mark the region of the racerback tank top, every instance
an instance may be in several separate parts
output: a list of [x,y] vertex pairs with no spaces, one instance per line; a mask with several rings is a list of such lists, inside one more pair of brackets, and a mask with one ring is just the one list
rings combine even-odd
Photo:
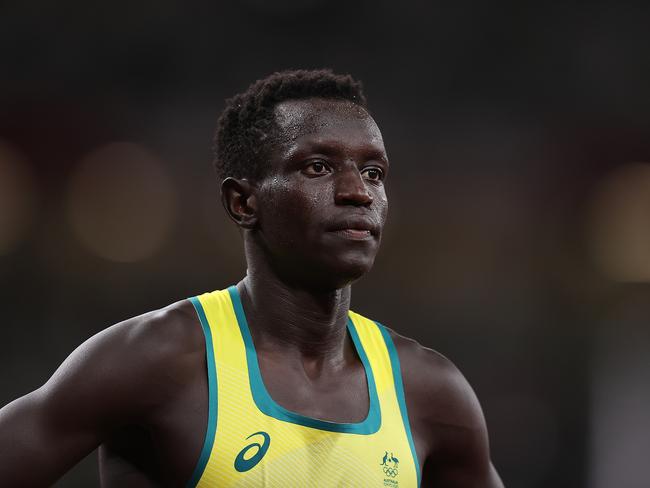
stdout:
[[202,451],[188,486],[211,487],[376,487],[409,488],[419,486],[420,470],[409,425],[397,352],[388,331],[381,325],[350,311],[347,329],[366,374],[370,404],[367,417],[359,423],[337,423],[304,416],[286,409],[273,400],[264,386],[255,350],[238,291],[233,285],[227,289],[204,294],[190,299],[196,310],[205,335],[209,398],[207,431]]

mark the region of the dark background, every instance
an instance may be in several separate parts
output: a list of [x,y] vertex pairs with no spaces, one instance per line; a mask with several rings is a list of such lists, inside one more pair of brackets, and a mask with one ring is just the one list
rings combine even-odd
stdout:
[[[355,286],[352,307],[449,356],[467,376],[482,402],[491,436],[493,460],[508,487],[637,488],[650,486],[647,464],[650,439],[650,197],[650,6],[610,0],[578,3],[457,1],[451,2],[304,0],[247,0],[234,5],[159,0],[155,2],[3,2],[0,11],[0,406],[42,384],[76,345],[108,325],[182,298],[235,283],[245,271],[239,236],[221,210],[211,166],[210,140],[224,100],[259,78],[279,69],[330,67],[363,80],[372,112],[383,131],[392,166],[388,189],[391,203],[388,227],[375,269]],[[94,486],[98,482],[93,454],[56,486]]]

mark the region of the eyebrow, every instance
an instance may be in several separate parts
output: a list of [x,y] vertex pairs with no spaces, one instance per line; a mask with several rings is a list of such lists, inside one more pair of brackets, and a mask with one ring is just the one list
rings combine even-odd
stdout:
[[[328,156],[334,156],[340,154],[341,151],[338,150],[338,141],[334,139],[323,140],[308,142],[301,147],[295,147],[289,150],[287,154],[287,158],[293,158],[308,153],[319,153]],[[366,144],[358,147],[356,150],[363,153],[364,157],[369,160],[372,159],[379,160],[387,164],[389,163],[387,156],[384,151],[383,151],[376,146],[370,144]]]

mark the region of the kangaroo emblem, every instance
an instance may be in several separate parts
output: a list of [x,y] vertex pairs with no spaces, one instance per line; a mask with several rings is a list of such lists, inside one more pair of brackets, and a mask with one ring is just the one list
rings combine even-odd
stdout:
[[386,463],[388,459],[388,451],[386,451],[384,457],[383,455],[383,460],[381,464],[382,465],[386,465]]
[[393,479],[398,475],[398,471],[399,459],[394,456],[393,452],[386,451],[382,460],[381,466],[383,466],[382,471],[386,477],[384,480],[384,486],[389,486],[397,488],[397,480]]

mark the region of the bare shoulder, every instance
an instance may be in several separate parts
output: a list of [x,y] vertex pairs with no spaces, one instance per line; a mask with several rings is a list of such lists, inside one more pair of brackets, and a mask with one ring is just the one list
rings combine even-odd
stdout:
[[157,404],[174,395],[177,390],[195,377],[196,367],[202,364],[205,349],[202,331],[192,305],[188,300],[182,300],[159,310],[152,311],[111,326],[90,338],[75,350],[40,390],[41,395],[61,399],[62,407],[67,409],[66,392],[77,396],[86,392],[88,396],[86,404],[96,411],[105,410],[107,416],[118,415],[131,417],[143,415]]
[[[0,409],[0,452],[6,453],[0,463],[0,478],[5,486],[49,486],[68,469],[122,427],[137,424],[148,424],[150,419],[199,381],[202,377],[196,373],[204,364],[204,346],[201,329],[190,302],[182,301],[156,311],[141,315],[112,326],[90,338],[73,351],[43,386]],[[38,470],[32,469],[36,462]]]
[[423,467],[422,486],[440,486],[502,488],[503,484],[490,460],[489,444],[486,424],[480,404],[471,386],[455,365],[443,355],[389,329],[399,356],[409,419],[416,443],[416,448]]
[[204,352],[204,342],[202,330],[197,316],[193,306],[189,300],[182,300],[161,309],[152,311],[117,324],[105,330],[107,337],[112,337],[121,342],[120,350],[126,353],[130,352],[146,361],[150,361],[154,364],[181,359],[187,356]]
[[411,403],[415,407],[412,415],[430,424],[438,424],[473,429],[483,429],[485,423],[479,402],[470,384],[456,366],[446,357],[433,349],[423,346],[414,340],[403,336],[389,329],[390,334],[395,344],[399,356],[406,396],[412,399]]
[[116,360],[120,358],[137,361],[142,366],[159,366],[164,363],[178,359],[190,354],[195,354],[204,348],[202,332],[192,305],[188,300],[182,300],[161,309],[148,312],[113,325],[97,334],[80,346],[81,351],[87,350],[111,356]]

